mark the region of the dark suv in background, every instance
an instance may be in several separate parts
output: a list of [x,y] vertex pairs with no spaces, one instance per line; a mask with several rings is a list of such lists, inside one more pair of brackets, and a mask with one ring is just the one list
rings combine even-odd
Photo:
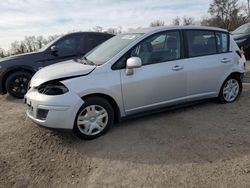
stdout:
[[246,59],[250,60],[250,23],[246,23],[248,24],[245,24],[239,27],[235,30],[232,33],[232,35],[234,39],[237,44],[245,53]]
[[0,94],[4,94],[8,93],[14,97],[19,98],[23,98],[27,90],[28,84],[33,74],[40,69],[46,66],[63,61],[80,58],[98,45],[114,36],[106,33],[92,32],[77,32],[73,33],[67,34],[55,40],[48,44],[38,51],[36,52],[22,54],[20,55],[12,56],[0,59]]

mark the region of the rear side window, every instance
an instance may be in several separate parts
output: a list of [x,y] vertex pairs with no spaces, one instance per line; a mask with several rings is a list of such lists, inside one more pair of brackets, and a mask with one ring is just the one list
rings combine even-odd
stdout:
[[107,35],[97,34],[89,34],[87,40],[87,45],[86,50],[87,52],[91,50],[108,39],[106,36]]
[[221,32],[216,32],[217,45],[218,53],[228,52],[229,50],[229,35],[227,33]]
[[193,57],[207,55],[215,54],[216,52],[216,40],[215,35],[213,31],[194,30],[190,30],[186,32],[186,33],[188,45],[188,51],[189,57]]

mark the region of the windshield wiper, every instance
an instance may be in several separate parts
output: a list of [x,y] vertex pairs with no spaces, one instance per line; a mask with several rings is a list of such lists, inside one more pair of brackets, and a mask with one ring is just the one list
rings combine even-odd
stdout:
[[87,56],[83,56],[81,60],[83,60],[87,63],[83,63],[83,64],[90,65],[94,65],[96,64],[85,57]]

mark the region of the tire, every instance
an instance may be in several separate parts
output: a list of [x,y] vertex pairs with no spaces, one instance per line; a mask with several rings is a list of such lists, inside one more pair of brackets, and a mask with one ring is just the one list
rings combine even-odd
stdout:
[[246,50],[245,55],[246,59],[249,60],[250,60],[250,48],[249,46]]
[[5,86],[8,93],[12,96],[16,98],[24,98],[24,96],[27,92],[28,88],[28,84],[31,78],[32,78],[32,74],[31,74],[27,72],[23,72],[19,71],[20,72],[11,73],[13,74],[9,75],[6,81]]
[[84,103],[79,110],[75,118],[73,130],[73,133],[77,136],[82,139],[89,140],[96,138],[106,133],[113,124],[114,122],[114,110],[110,103],[106,100],[100,97],[91,97],[84,99]]
[[225,103],[231,103],[237,100],[240,95],[242,91],[242,82],[239,76],[237,75],[231,75],[225,80],[220,90],[220,92],[218,98],[219,102],[224,104]]

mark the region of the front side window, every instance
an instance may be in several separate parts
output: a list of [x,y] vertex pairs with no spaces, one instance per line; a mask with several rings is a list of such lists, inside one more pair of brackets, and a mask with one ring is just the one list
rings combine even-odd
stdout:
[[130,57],[138,57],[142,60],[142,64],[145,65],[155,63],[165,62],[168,61],[178,59],[180,58],[180,35],[178,31],[170,31],[172,32],[163,33],[152,36],[148,38],[133,48],[133,49],[130,54]]
[[80,47],[80,38],[77,36],[68,36],[70,37],[66,37],[59,41],[56,45],[59,51],[62,50],[78,50]]
[[216,39],[213,31],[208,31],[194,30],[190,30],[186,32],[186,34],[188,45],[188,51],[189,57],[193,57],[207,55],[215,54],[216,52]]
[[217,45],[218,53],[228,52],[229,50],[229,37],[227,33],[220,32],[216,32]]

